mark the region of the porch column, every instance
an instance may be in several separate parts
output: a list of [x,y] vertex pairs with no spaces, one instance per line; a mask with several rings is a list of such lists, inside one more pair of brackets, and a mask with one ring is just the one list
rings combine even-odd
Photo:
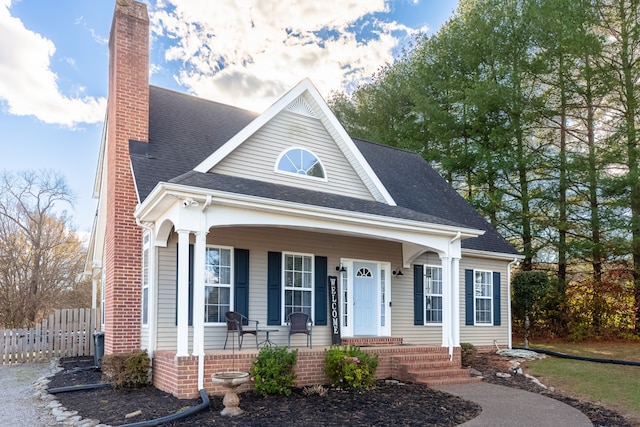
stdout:
[[193,290],[194,294],[193,319],[193,326],[194,330],[193,339],[193,356],[204,354],[204,307],[205,291],[204,287],[205,277],[205,262],[206,240],[206,232],[200,231],[195,233],[196,237],[194,252],[194,283]]
[[176,357],[188,356],[188,321],[189,299],[189,230],[177,230],[178,236],[178,286],[177,323],[177,348]]
[[442,271],[442,307],[443,311],[442,316],[442,346],[447,348],[450,344],[451,332],[451,309],[452,305],[451,296],[451,271],[449,257],[445,256],[440,256]]
[[452,257],[451,262],[451,277],[452,299],[452,328],[453,346],[456,347],[460,346],[460,279],[459,264],[460,258],[456,257]]
[[196,239],[194,251],[194,291],[193,323],[194,327],[193,342],[193,355],[198,357],[198,390],[204,389],[204,318],[205,314],[204,310],[205,288],[205,268],[206,232],[201,230],[196,233]]

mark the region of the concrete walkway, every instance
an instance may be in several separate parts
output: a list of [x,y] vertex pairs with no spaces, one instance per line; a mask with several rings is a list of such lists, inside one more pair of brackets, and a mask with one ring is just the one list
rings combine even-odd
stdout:
[[518,389],[482,382],[464,385],[453,385],[438,387],[441,391],[458,396],[478,404],[482,407],[482,413],[476,418],[461,425],[466,427],[479,426],[506,427],[525,427],[529,426],[542,427],[589,427],[593,426],[588,417],[576,409],[557,400],[537,394]]

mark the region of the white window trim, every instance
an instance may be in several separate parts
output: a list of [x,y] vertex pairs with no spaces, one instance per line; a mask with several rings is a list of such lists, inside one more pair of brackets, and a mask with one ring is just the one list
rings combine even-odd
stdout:
[[311,292],[311,315],[310,320],[315,321],[315,255],[310,253],[292,252],[287,252],[283,251],[282,254],[281,277],[281,312],[282,326],[286,325],[286,319],[285,315],[286,311],[285,302],[286,290],[305,290],[305,288],[286,287],[286,274],[285,276],[286,258],[288,255],[297,256],[306,256],[311,258],[311,287],[309,291]]
[[[442,265],[432,265],[428,264],[423,266],[423,295],[425,299],[424,314],[424,325],[426,326],[441,327],[443,324],[443,322],[428,322],[426,314],[427,307],[426,306],[426,297],[430,295],[431,296],[439,296],[441,299],[443,304],[442,311],[442,317],[444,320],[444,278]],[[442,293],[438,294],[427,294],[426,275],[426,268],[435,268],[440,269],[441,275],[441,289]]]
[[[354,320],[353,301],[353,291],[354,264],[359,262],[366,263],[373,263],[377,265],[377,273],[381,282],[384,274],[385,294],[385,325],[381,326],[381,313],[377,310],[378,316],[378,320],[377,324],[379,336],[391,336],[392,324],[392,307],[390,304],[392,301],[391,278],[391,263],[373,260],[359,259],[348,259],[342,258],[339,263],[347,270],[346,273],[338,273],[340,286],[340,317],[341,333],[342,337],[354,337],[353,324]],[[376,306],[379,308],[381,303],[380,296],[380,290],[378,290]],[[344,314],[345,306],[349,310],[348,314]]]
[[378,332],[379,336],[391,336],[391,323],[392,319],[390,302],[391,304],[391,264],[386,262],[376,262],[379,276],[379,280],[381,283],[384,281],[385,298],[384,302],[379,299],[382,297],[380,289],[378,294],[379,304],[384,304],[385,315],[384,313],[385,322],[384,326],[381,323],[383,314],[379,313],[378,326]]
[[[474,311],[473,315],[474,317],[474,326],[493,326],[493,317],[494,313],[493,300],[493,271],[489,270],[475,269],[473,271],[473,285],[474,299],[473,297]],[[476,272],[488,273],[489,281],[488,286],[489,284],[490,295],[489,297],[483,296],[476,296]],[[490,302],[490,307],[489,322],[483,322],[481,323],[477,321],[477,299],[488,299]]]
[[[296,177],[304,179],[309,179],[315,181],[328,182],[328,177],[327,170],[323,163],[317,155],[311,150],[307,148],[299,146],[291,146],[282,151],[278,156],[274,165],[274,173],[281,174],[292,177]],[[281,160],[288,152],[296,149],[306,151],[314,157],[320,165],[324,173],[324,177],[319,177],[307,175],[304,175],[292,172],[281,170],[278,167]]]
[[[234,274],[235,270],[234,265],[235,262],[234,257],[234,247],[225,246],[219,245],[209,244],[205,246],[205,251],[208,249],[213,249],[230,250],[230,283],[228,286],[230,290],[230,294],[229,310],[232,311],[235,309],[234,304]],[[226,321],[220,322],[206,322],[206,287],[227,287],[227,285],[208,285],[203,283],[205,299],[202,301],[203,307],[203,314],[205,317],[204,326],[226,326]],[[206,267],[206,252],[205,254],[205,269]]]
[[[150,304],[149,297],[150,267],[151,245],[150,243],[151,239],[150,232],[144,232],[142,239],[143,241],[143,246],[141,264],[141,281],[142,285],[141,296],[141,323],[143,327],[148,328],[149,324],[149,314]],[[145,322],[144,310],[145,302],[147,307],[147,317]],[[145,268],[146,270],[146,281],[145,278]],[[147,293],[145,297],[145,289]]]

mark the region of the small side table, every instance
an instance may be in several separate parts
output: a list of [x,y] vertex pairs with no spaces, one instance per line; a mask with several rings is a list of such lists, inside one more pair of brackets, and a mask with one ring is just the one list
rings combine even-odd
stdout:
[[259,345],[268,346],[270,347],[277,344],[271,341],[269,336],[270,332],[276,332],[280,331],[278,329],[270,328],[264,328],[262,329],[257,329],[257,332],[263,332],[266,334],[265,338],[266,339],[259,343]]

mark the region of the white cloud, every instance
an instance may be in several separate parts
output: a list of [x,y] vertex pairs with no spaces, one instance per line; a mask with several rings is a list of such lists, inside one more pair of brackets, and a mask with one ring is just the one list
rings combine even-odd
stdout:
[[[167,0],[151,8],[152,31],[156,37],[167,37],[163,42],[171,44],[165,54],[165,59],[179,63],[176,80],[190,91],[200,96],[258,111],[262,111],[277,98],[305,77],[309,77],[324,96],[367,79],[381,66],[394,60],[393,55],[399,41],[415,31],[394,21],[382,22],[371,15],[388,12],[388,2],[384,0],[327,0],[316,2],[301,2],[296,0],[210,1],[186,0]],[[366,28],[366,35],[355,34]]]
[[103,120],[107,102],[104,98],[84,97],[70,97],[61,93],[57,83],[57,75],[51,70],[50,61],[55,52],[54,42],[38,34],[25,28],[22,22],[10,14],[9,8],[11,4],[11,0],[0,0],[0,100],[4,101],[8,113],[20,116],[33,116],[46,123],[74,127],[80,123],[96,123]]

